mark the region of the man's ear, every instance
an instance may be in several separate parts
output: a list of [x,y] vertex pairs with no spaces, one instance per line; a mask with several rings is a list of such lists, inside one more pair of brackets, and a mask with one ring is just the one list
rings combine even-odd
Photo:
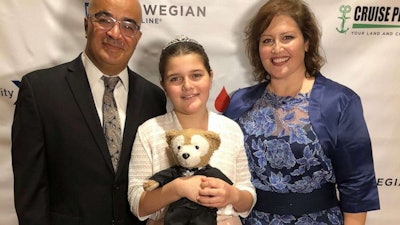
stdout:
[[143,31],[139,30],[134,37],[135,39],[136,37],[137,41],[138,43],[139,41],[140,40],[142,35],[142,32]]
[[85,34],[86,39],[87,38],[88,24],[88,19],[86,16],[84,19],[84,24]]

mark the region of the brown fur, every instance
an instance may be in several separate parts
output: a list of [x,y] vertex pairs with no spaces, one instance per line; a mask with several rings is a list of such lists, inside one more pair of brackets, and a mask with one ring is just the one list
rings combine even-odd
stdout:
[[[171,142],[173,138],[177,136],[182,135],[185,137],[185,144],[190,144],[190,138],[194,135],[201,135],[207,139],[209,143],[210,147],[208,153],[205,155],[201,157],[201,162],[195,167],[201,167],[207,165],[214,151],[218,149],[221,142],[219,135],[216,133],[211,131],[198,129],[185,129],[183,130],[175,130],[167,132],[166,133],[166,137],[168,145],[169,146],[171,146]],[[178,162],[174,153],[172,152],[175,162]]]

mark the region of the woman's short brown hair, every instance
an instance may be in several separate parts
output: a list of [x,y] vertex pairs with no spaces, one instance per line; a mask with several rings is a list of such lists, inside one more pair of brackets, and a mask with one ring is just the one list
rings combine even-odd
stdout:
[[259,44],[261,35],[270,24],[273,18],[277,15],[287,15],[294,19],[303,35],[305,41],[309,41],[309,47],[304,59],[306,70],[310,76],[315,76],[326,61],[320,52],[320,45],[321,33],[316,18],[306,3],[301,0],[270,0],[262,6],[247,26],[245,31],[246,39],[246,51],[250,60],[253,70],[254,79],[259,82],[270,80],[270,75],[264,68],[261,61],[259,53]]

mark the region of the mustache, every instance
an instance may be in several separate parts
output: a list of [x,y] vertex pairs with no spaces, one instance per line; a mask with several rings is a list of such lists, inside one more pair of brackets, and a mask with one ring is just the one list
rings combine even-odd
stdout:
[[125,45],[123,41],[114,39],[109,37],[107,37],[104,39],[104,43],[109,44],[109,45],[123,49],[124,49]]

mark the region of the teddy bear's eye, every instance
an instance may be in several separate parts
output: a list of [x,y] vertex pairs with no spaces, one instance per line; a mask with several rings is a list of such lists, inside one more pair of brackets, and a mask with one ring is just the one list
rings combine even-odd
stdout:
[[197,145],[194,147],[198,150],[200,147]]
[[180,150],[181,148],[181,146],[177,146],[177,149]]

